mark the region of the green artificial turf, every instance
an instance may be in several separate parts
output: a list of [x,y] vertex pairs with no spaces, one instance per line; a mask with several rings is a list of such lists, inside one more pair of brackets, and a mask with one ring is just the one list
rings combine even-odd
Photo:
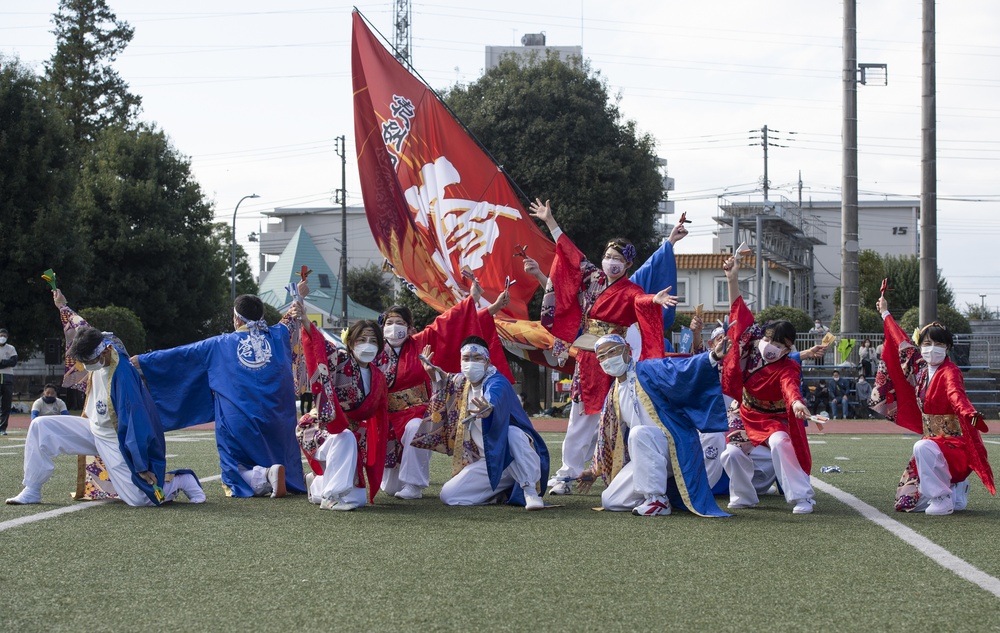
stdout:
[[[3,589],[0,593],[0,631],[70,630],[217,631],[479,631],[695,631],[1000,631],[1000,599],[946,570],[845,505],[818,491],[815,514],[795,517],[780,496],[763,497],[761,505],[728,519],[703,519],[678,510],[670,517],[645,518],[590,510],[599,504],[600,483],[590,494],[547,499],[564,507],[533,513],[509,506],[445,508],[436,496],[450,469],[450,460],[436,455],[432,461],[432,483],[422,500],[405,502],[379,495],[376,506],[349,513],[322,511],[302,498],[225,499],[218,481],[206,482],[207,504],[132,509],[117,502],[0,532]],[[995,546],[1000,506],[974,478],[968,511],[946,518],[894,513],[893,491],[915,437],[824,435],[813,437],[814,476],[870,504],[992,576],[1000,578],[1000,553]],[[170,467],[193,467],[202,477],[219,474],[212,434],[180,433],[168,445]],[[69,505],[75,472],[74,458],[60,458],[55,476],[45,488],[45,505],[0,508],[0,522]],[[19,455],[0,455],[0,496],[18,493],[22,463]],[[545,435],[556,467],[561,434]],[[1000,474],[1000,445],[988,444],[994,468]],[[23,440],[23,432],[0,443],[0,454]],[[840,465],[842,473],[819,474],[823,465]]]

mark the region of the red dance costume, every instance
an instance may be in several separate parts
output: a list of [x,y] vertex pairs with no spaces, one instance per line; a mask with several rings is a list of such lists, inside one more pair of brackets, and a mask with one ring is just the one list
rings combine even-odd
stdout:
[[792,404],[797,400],[804,400],[800,390],[800,367],[787,356],[765,365],[758,349],[758,343],[764,334],[764,329],[754,323],[754,318],[741,296],[732,303],[728,336],[733,342],[733,350],[725,357],[722,374],[722,392],[740,403],[740,414],[748,439],[754,446],[765,444],[772,434],[779,431],[787,432],[792,442],[798,463],[807,475],[811,470],[811,455],[806,436],[804,422],[793,415]]
[[[662,358],[664,354],[662,309],[644,289],[623,276],[611,284],[604,271],[590,263],[565,234],[561,234],[556,243],[556,252],[550,272],[541,318],[542,324],[550,330],[556,339],[553,351],[564,356],[568,348],[581,332],[601,336],[613,333],[623,336],[630,325],[637,323],[642,336],[642,349],[640,359]],[[614,379],[603,372],[594,352],[578,349],[571,394],[574,401],[583,401],[585,414],[599,414]]]
[[350,429],[358,443],[358,458],[355,487],[364,487],[367,478],[368,500],[371,504],[380,486],[384,469],[388,431],[387,385],[384,375],[373,363],[368,364],[371,372],[369,390],[365,394],[360,365],[349,351],[338,348],[326,341],[320,333],[303,329],[303,339],[306,362],[316,405],[317,418],[308,413],[301,418],[297,430],[301,447],[313,472],[322,476],[325,466],[315,458],[316,450],[328,437]]
[[[885,340],[882,358],[884,365],[879,367],[871,399],[872,407],[891,421],[936,443],[948,464],[952,484],[963,482],[973,471],[978,475],[991,494],[995,494],[994,478],[980,433],[988,433],[988,427],[966,396],[961,370],[948,358],[931,374],[919,350],[891,316],[886,316],[884,323]],[[917,504],[916,488],[919,481],[915,461],[911,460],[897,494],[897,510],[908,510]]]

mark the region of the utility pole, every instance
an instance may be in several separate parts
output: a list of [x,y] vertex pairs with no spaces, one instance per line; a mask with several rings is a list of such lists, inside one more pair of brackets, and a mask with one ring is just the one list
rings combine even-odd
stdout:
[[764,161],[763,184],[763,197],[766,202],[768,199],[769,186],[768,171],[768,129],[766,125],[764,125],[761,130],[762,134],[762,141]]
[[346,137],[343,135],[336,138],[336,154],[341,158],[342,170],[342,187],[336,191],[337,198],[341,204],[342,216],[342,226],[340,272],[341,306],[341,315],[340,326],[346,328],[348,324],[347,297],[347,215],[346,192]]
[[937,243],[936,220],[937,211],[936,198],[936,118],[935,11],[934,0],[923,0],[922,75],[922,104],[921,223],[919,279],[919,322],[924,325],[937,319]]
[[841,272],[841,332],[851,333],[859,331],[859,287],[858,196],[857,117],[857,90],[858,78],[857,51],[856,0],[844,0],[843,69],[843,84],[842,185],[842,219],[841,242],[842,265]]

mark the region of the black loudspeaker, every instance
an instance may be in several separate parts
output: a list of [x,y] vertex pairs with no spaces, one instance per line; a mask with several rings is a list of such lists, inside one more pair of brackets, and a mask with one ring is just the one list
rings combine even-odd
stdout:
[[63,347],[61,339],[55,338],[46,338],[44,344],[44,348],[45,364],[50,365],[62,365],[64,361],[64,356]]

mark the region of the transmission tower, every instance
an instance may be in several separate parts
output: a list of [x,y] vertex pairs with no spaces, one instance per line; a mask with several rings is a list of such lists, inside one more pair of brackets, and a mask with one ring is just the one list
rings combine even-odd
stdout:
[[412,65],[412,35],[410,30],[412,19],[412,8],[409,0],[394,0],[394,39],[393,44],[396,50],[395,56],[398,60],[406,65]]

